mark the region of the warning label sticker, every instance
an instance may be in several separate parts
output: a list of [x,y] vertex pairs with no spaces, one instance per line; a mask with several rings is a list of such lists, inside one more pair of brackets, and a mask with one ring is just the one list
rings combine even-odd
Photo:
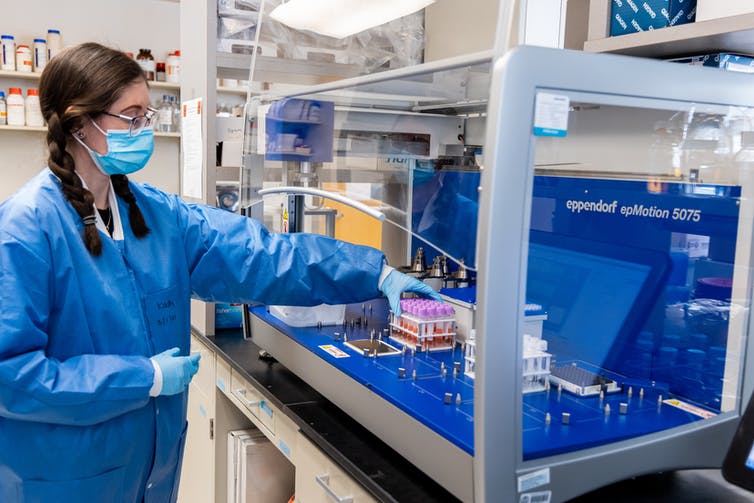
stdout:
[[350,356],[350,355],[338,348],[332,345],[320,345],[318,347],[331,355],[336,358],[346,358]]
[[708,419],[716,416],[716,414],[707,410],[701,408],[679,400],[677,399],[667,399],[662,401],[664,403],[673,406],[690,413],[703,418]]

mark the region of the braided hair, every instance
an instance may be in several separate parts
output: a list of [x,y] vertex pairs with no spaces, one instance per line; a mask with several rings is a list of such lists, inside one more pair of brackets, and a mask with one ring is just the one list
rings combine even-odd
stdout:
[[[95,116],[110,107],[120,96],[124,89],[138,79],[146,80],[140,66],[123,53],[95,43],[84,43],[66,49],[49,61],[41,75],[40,84],[40,103],[42,114],[47,124],[48,167],[60,179],[64,196],[81,218],[84,225],[82,236],[87,250],[94,256],[100,256],[102,249],[102,242],[97,230],[93,194],[85,188],[75,170],[74,160],[67,147],[72,140],[72,133],[82,127],[85,117]],[[111,175],[111,181],[116,195],[128,204],[131,229],[137,239],[146,236],[149,230],[125,175]]]

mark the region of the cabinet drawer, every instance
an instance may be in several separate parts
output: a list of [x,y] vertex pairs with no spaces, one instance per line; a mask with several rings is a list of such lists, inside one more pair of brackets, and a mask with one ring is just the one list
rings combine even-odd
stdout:
[[231,395],[235,402],[240,405],[241,411],[245,413],[270,439],[274,441],[274,412],[258,390],[243,378],[239,376],[235,370],[231,369]]
[[292,420],[284,414],[275,412],[275,424],[276,446],[295,466],[296,462],[297,444],[298,428]]
[[273,406],[268,401],[263,398],[260,402],[259,409],[259,419],[271,432],[276,433],[276,420],[279,415],[277,409]]
[[228,396],[231,396],[231,367],[222,357],[216,357],[216,385],[218,389]]
[[197,353],[201,355],[198,372],[191,381],[206,395],[211,397],[214,392],[215,356],[213,351],[196,337],[191,336],[190,354],[195,354]]
[[299,433],[297,441],[296,468],[296,503],[378,503],[363,487],[348,475],[303,435]]

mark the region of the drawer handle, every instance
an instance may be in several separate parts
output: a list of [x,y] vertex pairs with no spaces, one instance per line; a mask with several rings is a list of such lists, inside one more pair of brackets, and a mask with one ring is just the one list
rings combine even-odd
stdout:
[[232,392],[235,397],[244,404],[247,408],[251,409],[259,406],[260,401],[250,401],[246,396],[247,390],[242,388],[241,389],[237,389]]
[[346,496],[340,497],[329,485],[329,474],[315,475],[315,479],[317,482],[326,492],[332,499],[338,503],[353,503],[353,496]]

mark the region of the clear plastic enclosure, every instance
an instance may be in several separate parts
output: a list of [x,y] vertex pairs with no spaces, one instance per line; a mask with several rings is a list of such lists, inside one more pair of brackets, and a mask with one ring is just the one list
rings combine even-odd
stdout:
[[619,106],[612,97],[548,90],[541,92],[569,99],[567,135],[533,135],[536,169],[533,186],[526,291],[527,302],[539,304],[545,312],[540,349],[550,364],[543,389],[523,396],[523,456],[525,460],[623,440],[711,418],[737,407],[749,303],[753,173],[751,161],[752,110],[739,108],[623,99]]
[[[531,147],[535,161],[526,274],[525,324],[520,339],[523,451],[525,461],[625,440],[705,420],[734,409],[740,399],[742,351],[748,322],[754,175],[754,111],[747,109],[543,89],[541,93],[567,99],[567,133],[532,130]],[[317,232],[383,249],[391,265],[410,269],[420,247],[428,263],[445,255],[451,268],[484,275],[477,267],[478,190],[484,165],[487,104],[490,82],[488,60],[435,71],[405,72],[383,79],[354,79],[348,86],[326,85],[318,91],[283,97],[269,97],[247,105],[247,129],[241,205],[275,231]],[[469,330],[467,374],[473,377],[475,344]],[[306,188],[297,197],[292,189],[261,197],[257,191],[282,187]],[[484,337],[505,337],[508,327]],[[360,204],[377,211],[371,215],[355,207]],[[504,158],[495,169],[506,169]],[[322,190],[338,197],[322,197]]]

